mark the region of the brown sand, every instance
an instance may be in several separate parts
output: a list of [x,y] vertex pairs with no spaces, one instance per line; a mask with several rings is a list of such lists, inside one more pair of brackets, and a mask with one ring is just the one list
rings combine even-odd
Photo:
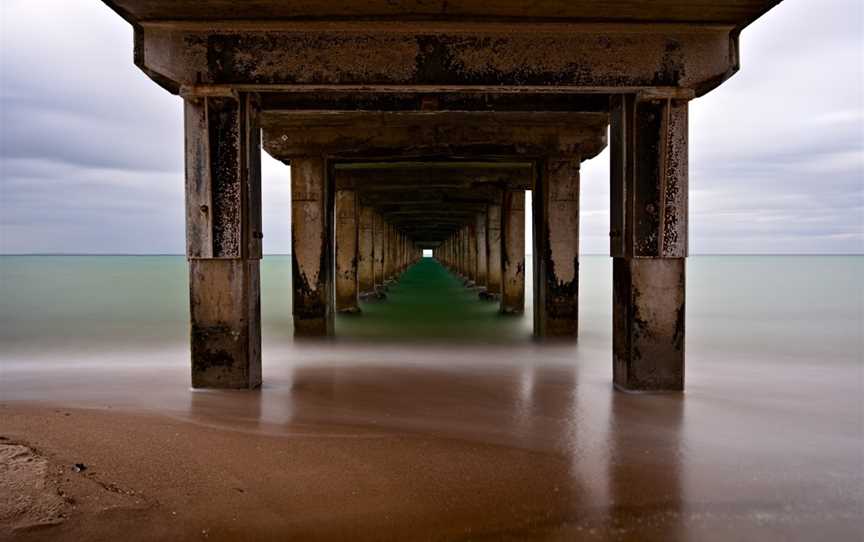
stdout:
[[490,347],[479,350],[325,345],[272,354],[280,362],[267,366],[265,389],[249,392],[190,392],[184,364],[129,366],[102,362],[89,365],[6,364],[0,385],[0,537],[21,540],[287,540],[859,540],[862,527],[862,426],[857,371],[798,365],[793,372],[780,363],[740,361],[704,359],[693,365],[687,395],[629,395],[612,391],[607,358],[585,348]]

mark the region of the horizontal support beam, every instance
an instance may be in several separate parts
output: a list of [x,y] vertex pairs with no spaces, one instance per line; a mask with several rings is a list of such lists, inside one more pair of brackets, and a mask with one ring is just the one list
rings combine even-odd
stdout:
[[351,112],[331,113],[309,112],[262,113],[262,122],[264,149],[275,158],[284,161],[296,156],[325,155],[335,158],[420,157],[439,154],[445,156],[466,155],[478,160],[487,155],[529,158],[548,155],[579,155],[587,159],[595,156],[605,148],[609,117],[608,113],[444,112]]
[[301,22],[297,21],[155,22],[143,21],[135,25],[135,62],[150,77],[176,93],[181,86],[198,84],[249,85],[260,91],[270,86],[325,86],[393,87],[409,91],[418,86],[480,87],[493,92],[504,87],[535,87],[577,91],[616,88],[634,89],[661,86],[692,88],[700,94],[719,84],[738,69],[737,28],[732,24],[709,25],[699,24],[509,23],[398,21]]

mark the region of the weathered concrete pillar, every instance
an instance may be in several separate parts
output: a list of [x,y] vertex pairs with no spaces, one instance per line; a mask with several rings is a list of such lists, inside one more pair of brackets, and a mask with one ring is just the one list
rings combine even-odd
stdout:
[[540,337],[563,337],[576,338],[578,334],[579,236],[579,199],[580,181],[579,176],[580,160],[577,156],[565,158],[548,158],[539,164],[532,196],[534,224],[534,335]]
[[374,281],[376,290],[382,290],[385,280],[385,273],[384,269],[385,261],[386,224],[380,214],[374,213],[373,230],[373,235]]
[[333,331],[332,287],[333,283],[331,257],[333,242],[330,226],[332,221],[330,214],[332,193],[328,188],[326,164],[323,158],[313,157],[309,158],[296,158],[291,160],[292,190],[292,265],[294,330],[296,336],[318,336],[331,335]]
[[688,202],[687,101],[671,99],[641,99],[634,95],[620,95],[612,99],[611,154],[611,253],[613,257],[613,373],[616,388],[629,391],[681,391],[684,386],[685,260],[688,250]]
[[359,210],[358,255],[358,288],[361,295],[368,294],[374,292],[375,287],[374,274],[374,251],[373,247],[374,227],[374,212],[371,207],[360,206]]
[[486,245],[487,249],[487,270],[486,293],[491,299],[500,296],[502,289],[502,257],[501,250],[502,246],[501,239],[501,208],[500,204],[488,205],[487,212],[487,225],[486,227],[487,239]]
[[185,103],[187,257],[189,262],[191,337],[191,381],[194,388],[255,388],[261,384],[261,352],[259,263],[262,253],[260,171],[260,144],[259,112],[256,96],[242,93],[238,96],[187,97]]
[[486,212],[477,213],[475,230],[476,236],[476,277],[475,282],[478,287],[485,287],[487,283],[487,234],[486,230],[487,224]]
[[502,211],[502,288],[501,311],[506,314],[520,314],[524,312],[525,271],[525,194],[523,190],[513,191],[509,190],[504,193]]
[[358,251],[358,241],[359,237],[356,193],[352,190],[338,190],[335,196],[335,212],[336,222],[335,226],[336,278],[336,310],[340,312],[359,312]]

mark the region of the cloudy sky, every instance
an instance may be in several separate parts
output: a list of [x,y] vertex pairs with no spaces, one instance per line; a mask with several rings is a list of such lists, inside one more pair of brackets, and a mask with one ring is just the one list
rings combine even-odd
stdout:
[[[0,5],[0,213],[0,253],[182,253],[184,245],[181,99],[165,92],[132,66],[132,28],[97,0],[1,0]],[[691,253],[864,253],[864,17],[861,0],[786,0],[742,33],[742,70],[716,91],[691,103]],[[582,250],[586,253],[608,253],[608,153],[582,165]],[[265,155],[263,176],[265,251],[285,254],[290,248],[289,169]]]

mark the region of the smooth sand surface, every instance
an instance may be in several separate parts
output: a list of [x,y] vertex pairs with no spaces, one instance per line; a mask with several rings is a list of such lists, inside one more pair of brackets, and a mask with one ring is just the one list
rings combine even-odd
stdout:
[[[326,344],[294,349],[289,357],[306,361],[268,369],[265,389],[245,392],[193,392],[182,386],[184,367],[132,368],[102,364],[50,369],[50,379],[9,365],[0,404],[0,445],[25,447],[0,453],[3,462],[2,536],[23,540],[163,540],[167,539],[394,540],[859,540],[862,526],[862,476],[859,399],[849,396],[826,402],[826,390],[838,385],[818,370],[801,367],[787,379],[777,372],[772,391],[765,391],[745,364],[710,367],[708,380],[694,370],[687,395],[629,395],[611,390],[607,364],[574,355],[572,347],[513,347],[472,350]],[[10,482],[37,507],[21,515],[22,500],[7,498]]]

